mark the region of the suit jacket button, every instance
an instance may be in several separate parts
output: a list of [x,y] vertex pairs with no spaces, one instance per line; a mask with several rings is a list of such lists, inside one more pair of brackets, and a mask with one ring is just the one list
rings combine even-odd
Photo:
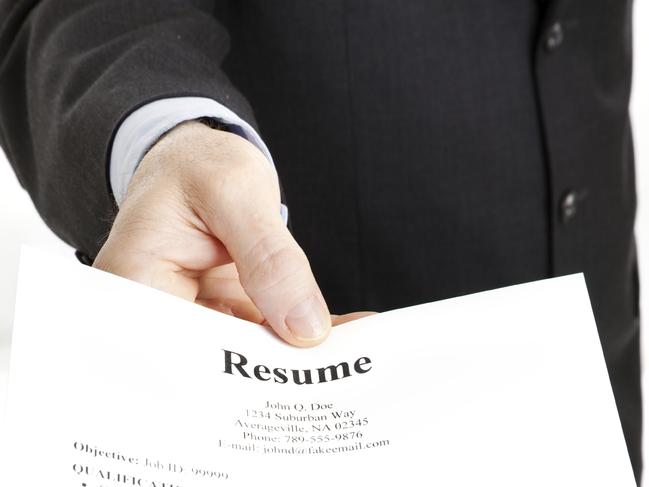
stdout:
[[554,22],[551,26],[547,32],[544,43],[546,50],[551,52],[559,48],[563,42],[564,38],[563,28],[561,22]]
[[566,222],[572,219],[575,215],[577,211],[578,196],[575,190],[570,190],[564,194],[560,204],[560,210],[562,221]]

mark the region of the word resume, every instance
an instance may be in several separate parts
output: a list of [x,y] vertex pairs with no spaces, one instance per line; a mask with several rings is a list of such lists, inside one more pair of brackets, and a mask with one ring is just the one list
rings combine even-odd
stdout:
[[0,485],[16,487],[163,487],[393,485],[488,486],[635,486],[634,480],[584,280],[581,274],[540,281],[377,314],[335,327],[326,342],[312,349],[298,349],[279,340],[269,328],[240,320],[92,268],[25,247],[21,256],[11,355],[8,397],[2,433]]

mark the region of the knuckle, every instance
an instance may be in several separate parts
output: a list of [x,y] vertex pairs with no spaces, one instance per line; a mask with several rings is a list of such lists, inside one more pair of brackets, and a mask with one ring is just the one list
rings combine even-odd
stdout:
[[244,158],[237,158],[223,164],[205,163],[195,168],[183,181],[184,193],[191,206],[196,209],[199,214],[204,216],[208,215],[217,216],[223,212],[237,211],[247,208],[271,207],[276,201],[279,205],[279,184],[261,170],[259,165]]
[[247,290],[259,296],[280,288],[299,292],[300,288],[310,286],[310,270],[308,261],[300,248],[286,239],[271,234],[260,238],[252,247],[239,266],[241,282]]

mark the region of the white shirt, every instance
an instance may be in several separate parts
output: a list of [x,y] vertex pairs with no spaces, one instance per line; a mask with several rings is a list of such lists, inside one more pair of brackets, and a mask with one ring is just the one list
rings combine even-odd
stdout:
[[[109,164],[110,183],[118,207],[123,201],[130,181],[139,163],[149,148],[165,133],[180,123],[204,117],[216,118],[223,123],[237,128],[236,133],[255,145],[266,157],[271,165],[275,167],[269,150],[259,135],[250,125],[231,110],[212,99],[200,97],[179,97],[162,99],[146,104],[133,112],[120,124],[113,142]],[[282,203],[280,212],[285,224],[288,219],[288,210]]]

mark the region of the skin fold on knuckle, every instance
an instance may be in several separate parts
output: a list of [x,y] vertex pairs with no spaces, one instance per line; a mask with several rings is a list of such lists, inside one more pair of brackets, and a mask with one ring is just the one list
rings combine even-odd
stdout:
[[260,238],[245,255],[238,265],[242,285],[255,299],[276,298],[279,292],[287,298],[305,297],[315,293],[315,286],[306,257],[296,244],[292,244],[284,238],[271,235]]
[[221,237],[230,232],[241,231],[241,226],[245,225],[252,228],[262,226],[273,208],[279,209],[279,191],[274,190],[272,180],[262,176],[257,165],[234,160],[232,164],[220,165],[203,164],[182,179],[183,191],[189,205],[204,222],[211,226],[210,230],[216,237]]

